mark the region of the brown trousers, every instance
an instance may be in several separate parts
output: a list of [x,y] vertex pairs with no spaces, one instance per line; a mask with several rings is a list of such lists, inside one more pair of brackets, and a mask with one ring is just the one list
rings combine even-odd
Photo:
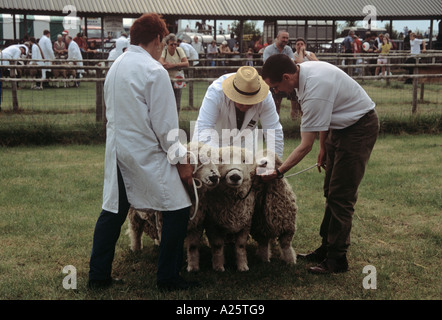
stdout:
[[325,212],[323,220],[320,228],[320,234],[322,238],[322,245],[327,247],[328,258],[336,259],[345,255],[350,244],[350,233],[352,226],[352,219],[358,195],[358,187],[364,175],[365,169],[379,132],[379,122],[377,114],[375,110],[369,112],[351,126],[340,130],[330,130],[326,142],[327,159],[324,186],[324,196],[326,197]]

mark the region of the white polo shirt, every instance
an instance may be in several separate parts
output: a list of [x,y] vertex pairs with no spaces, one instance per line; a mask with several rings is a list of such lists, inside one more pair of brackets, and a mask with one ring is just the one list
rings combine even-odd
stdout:
[[410,53],[414,55],[420,54],[421,52],[421,46],[423,42],[422,39],[413,39],[415,40],[410,40]]
[[301,131],[306,132],[312,132],[327,131],[330,129],[343,129],[350,126],[355,123],[368,112],[375,108],[375,104],[359,84],[339,68],[326,62],[316,61],[309,61],[299,64],[300,69],[299,80],[299,89],[296,89],[303,114],[301,121]]

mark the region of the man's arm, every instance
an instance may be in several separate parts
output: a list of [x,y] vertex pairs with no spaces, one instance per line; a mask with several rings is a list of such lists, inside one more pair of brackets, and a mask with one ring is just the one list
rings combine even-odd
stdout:
[[[301,142],[292,152],[289,156],[278,169],[280,173],[284,174],[301,161],[311,150],[317,135],[317,132],[301,132]],[[269,181],[278,177],[275,169],[274,171],[265,175],[261,175],[263,181]]]
[[317,161],[318,167],[318,171],[321,172],[321,167],[324,169],[326,169],[326,153],[325,142],[327,138],[328,134],[328,131],[321,131],[319,137],[320,135],[320,151],[318,155]]

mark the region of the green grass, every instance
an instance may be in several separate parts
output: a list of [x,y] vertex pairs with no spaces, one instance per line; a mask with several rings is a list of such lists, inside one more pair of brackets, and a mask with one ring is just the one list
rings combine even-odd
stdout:
[[[198,280],[203,287],[186,292],[163,293],[156,290],[155,285],[158,250],[148,238],[144,238],[145,249],[135,255],[129,249],[129,239],[125,233],[127,226],[126,221],[117,245],[113,271],[114,275],[126,279],[124,285],[97,292],[87,291],[88,264],[95,222],[100,211],[103,179],[104,145],[84,145],[0,148],[0,178],[2,185],[0,192],[0,299],[65,299],[69,300],[90,299],[252,299],[277,300],[299,299],[441,299],[440,267],[442,242],[441,222],[442,198],[440,163],[442,152],[442,140],[440,135],[419,135],[381,136],[375,147],[364,179],[361,185],[353,223],[352,244],[349,251],[350,271],[344,274],[325,276],[310,275],[305,269],[312,264],[299,261],[295,267],[287,267],[275,256],[269,264],[260,263],[254,255],[256,246],[252,241],[248,246],[250,272],[242,273],[235,271],[233,253],[227,249],[227,270],[223,273],[214,272],[211,268],[209,248],[202,248],[201,271],[195,275],[184,272],[184,277]],[[322,217],[324,200],[322,194],[323,174],[312,170],[289,179],[297,195],[299,208],[298,227],[293,243],[296,252],[306,252],[319,246],[319,227]],[[62,268],[71,264],[77,268],[77,290],[65,290],[62,285],[63,277]],[[368,264],[377,268],[377,290],[365,290],[361,284],[365,275],[361,271]],[[318,148],[317,142],[312,152],[292,172],[315,164]],[[295,139],[286,139],[285,158],[300,141]]]

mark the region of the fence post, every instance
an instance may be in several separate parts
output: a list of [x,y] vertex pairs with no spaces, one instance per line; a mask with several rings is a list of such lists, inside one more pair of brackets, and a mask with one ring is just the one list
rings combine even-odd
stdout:
[[[418,78],[413,78],[413,86],[412,103],[412,113],[415,114],[417,110],[417,103],[418,85]],[[413,74],[418,74],[418,69],[419,68],[415,67],[414,68]]]
[[[194,86],[193,87],[194,83],[195,82],[192,81],[188,82],[188,95],[189,95],[188,99],[189,103],[189,107],[192,108],[194,107],[194,96],[193,92]],[[191,78],[195,77],[194,76],[194,71],[193,69],[189,69],[188,72],[188,76]]]
[[[96,82],[96,122],[104,122],[104,113],[105,111],[103,105],[104,107],[103,99],[104,101],[104,80],[101,80]],[[97,69],[97,75],[99,71],[102,71]]]
[[424,102],[424,85],[425,87],[424,80],[421,84],[420,97],[420,98],[419,102],[422,103]]
[[[12,97],[13,111],[16,112],[20,111],[19,110],[18,100],[17,93],[17,89],[18,83],[15,81],[13,81],[11,85],[12,85],[12,91],[11,89]],[[16,78],[16,69],[11,69],[10,73],[10,77],[12,78]]]

